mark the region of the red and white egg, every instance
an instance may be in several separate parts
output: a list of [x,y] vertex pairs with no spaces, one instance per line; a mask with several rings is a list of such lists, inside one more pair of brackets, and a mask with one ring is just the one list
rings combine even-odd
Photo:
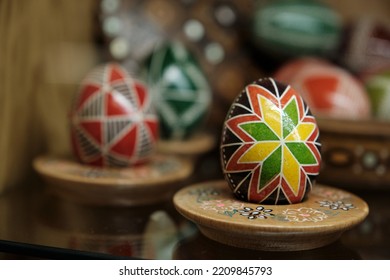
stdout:
[[102,166],[125,167],[146,162],[154,152],[158,136],[158,119],[154,111],[151,100],[146,87],[138,81],[132,78],[123,67],[115,63],[108,63],[97,67],[88,74],[82,83],[80,89],[77,93],[71,109],[70,116],[72,143],[74,154],[80,162],[91,165]]
[[280,68],[274,75],[275,79],[293,86],[302,96],[311,109],[314,115],[318,117],[345,119],[365,119],[371,117],[371,107],[370,100],[364,87],[361,82],[346,70],[325,60],[316,58],[304,57],[289,62]]

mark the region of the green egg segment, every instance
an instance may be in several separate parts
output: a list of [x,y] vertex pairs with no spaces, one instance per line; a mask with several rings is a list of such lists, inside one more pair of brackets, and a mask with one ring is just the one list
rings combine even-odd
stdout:
[[312,0],[281,0],[277,1],[270,1],[265,5],[258,6],[252,20],[252,31],[254,43],[259,47],[264,50],[275,55],[291,56],[306,55],[314,55],[329,56],[333,54],[339,46],[342,29],[342,22],[340,16],[333,10],[325,4]]
[[211,91],[208,82],[194,56],[178,41],[163,45],[156,49],[146,61],[144,75],[154,102],[160,121],[160,134],[163,139],[185,139],[190,137],[202,127],[210,107],[211,101]]

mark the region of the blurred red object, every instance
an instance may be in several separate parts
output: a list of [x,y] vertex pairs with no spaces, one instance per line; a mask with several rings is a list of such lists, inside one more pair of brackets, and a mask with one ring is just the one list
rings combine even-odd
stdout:
[[306,57],[293,60],[284,65],[274,75],[275,79],[290,85],[298,91],[309,106],[315,116],[327,118],[350,119],[368,119],[371,115],[371,105],[367,94],[361,82],[345,69],[332,64],[328,61],[317,58]]

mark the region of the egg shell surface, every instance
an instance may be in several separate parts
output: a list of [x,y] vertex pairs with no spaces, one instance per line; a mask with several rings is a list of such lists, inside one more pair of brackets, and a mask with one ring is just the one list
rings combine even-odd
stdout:
[[319,130],[314,117],[301,97],[291,86],[280,83],[271,78],[265,78],[247,85],[234,101],[227,115],[222,132],[222,139],[220,148],[222,167],[225,177],[232,191],[239,199],[256,203],[283,204],[300,203],[310,191],[313,186],[314,180],[319,173],[321,160],[319,136]]
[[316,117],[330,118],[335,119],[352,119],[350,120],[366,119],[371,116],[371,104],[367,93],[362,83],[348,71],[325,60],[316,58],[306,57],[289,61],[274,73],[274,78],[295,88],[301,95]]
[[334,54],[340,43],[341,36],[343,27],[341,18],[338,13],[327,5],[318,1],[304,0],[279,0],[275,1],[268,1],[265,5],[260,2],[254,13],[252,22],[252,39],[256,45],[267,52],[276,56],[281,56],[290,57],[304,55],[309,55],[330,56]]
[[202,128],[207,117],[211,103],[211,91],[208,82],[194,56],[186,49],[182,43],[176,41],[161,46],[154,52],[145,63],[145,69],[144,74],[152,96],[160,121],[160,131],[162,139],[185,139],[190,137]]
[[108,63],[97,67],[88,74],[82,83],[73,103],[70,115],[72,145],[74,154],[79,161],[86,164],[109,167],[125,167],[146,162],[153,155],[159,135],[158,130],[158,118],[154,111],[151,100],[146,87],[138,81],[133,79],[122,66],[115,63]]

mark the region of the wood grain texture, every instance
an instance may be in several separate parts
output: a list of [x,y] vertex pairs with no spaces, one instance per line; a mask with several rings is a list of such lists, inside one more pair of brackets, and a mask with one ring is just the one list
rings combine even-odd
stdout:
[[34,156],[43,151],[56,154],[68,154],[70,150],[68,140],[67,117],[68,105],[77,88],[79,81],[91,64],[95,63],[96,57],[91,44],[93,37],[93,18],[96,2],[92,0],[84,1],[48,0],[31,1],[13,0],[2,0],[0,4],[0,115],[0,193],[8,189],[21,184],[32,172],[31,161]]

